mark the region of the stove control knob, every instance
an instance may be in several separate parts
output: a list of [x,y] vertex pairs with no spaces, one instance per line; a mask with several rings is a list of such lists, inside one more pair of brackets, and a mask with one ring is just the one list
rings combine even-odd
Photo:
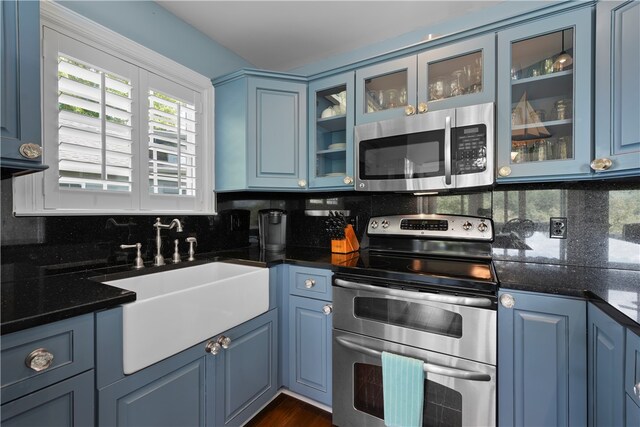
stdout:
[[481,222],[477,227],[480,232],[485,232],[488,228],[487,224],[483,222]]
[[466,231],[468,231],[473,228],[473,224],[471,222],[467,221],[465,221],[462,226],[462,228]]
[[385,229],[389,227],[389,221],[385,219],[381,221],[382,228],[384,228]]
[[379,224],[378,223],[376,220],[373,220],[371,223],[370,227],[373,229],[377,229]]

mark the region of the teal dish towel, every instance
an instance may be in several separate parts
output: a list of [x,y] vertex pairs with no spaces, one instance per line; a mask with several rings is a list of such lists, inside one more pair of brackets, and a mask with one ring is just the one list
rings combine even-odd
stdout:
[[382,351],[383,398],[384,402],[384,422],[387,427],[422,427],[423,421],[424,383],[423,361]]

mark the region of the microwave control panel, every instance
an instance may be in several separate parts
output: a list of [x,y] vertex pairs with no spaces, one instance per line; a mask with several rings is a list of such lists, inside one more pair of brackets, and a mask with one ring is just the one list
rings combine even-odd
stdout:
[[487,144],[486,125],[475,125],[456,128],[453,136],[454,140],[455,153],[455,173],[459,175],[464,174],[476,173],[485,171],[487,166]]

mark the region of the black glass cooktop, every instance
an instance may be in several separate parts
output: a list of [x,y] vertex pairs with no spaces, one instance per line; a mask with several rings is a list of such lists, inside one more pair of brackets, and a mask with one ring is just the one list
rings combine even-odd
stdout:
[[420,287],[436,285],[478,291],[497,292],[497,280],[491,260],[461,259],[427,256],[419,256],[415,254],[403,254],[363,251],[358,255],[340,265],[345,268],[339,268],[338,273],[363,276],[380,279],[394,281],[393,285]]

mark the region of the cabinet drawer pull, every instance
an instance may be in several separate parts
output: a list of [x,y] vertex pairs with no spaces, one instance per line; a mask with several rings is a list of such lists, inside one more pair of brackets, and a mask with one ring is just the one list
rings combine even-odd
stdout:
[[311,279],[306,279],[304,282],[304,284],[305,288],[310,289],[314,287],[316,283],[315,280]]
[[499,300],[500,300],[501,305],[506,308],[513,308],[515,305],[515,299],[512,295],[508,294],[504,294],[502,295],[501,295]]
[[205,351],[210,354],[214,356],[218,354],[221,351],[222,347],[218,342],[211,340],[206,344],[205,349]]
[[42,155],[42,149],[39,145],[32,143],[26,143],[19,146],[19,151],[22,156],[28,159],[36,159]]
[[224,349],[228,349],[231,344],[231,338],[230,338],[226,336],[222,335],[218,338],[217,343]]
[[508,166],[502,166],[504,167],[500,167],[498,171],[499,176],[504,177],[511,175],[512,171],[510,167]]
[[54,359],[53,354],[47,350],[43,348],[38,348],[30,353],[25,359],[26,366],[35,371],[38,372],[42,371],[50,367]]
[[633,391],[637,398],[638,397],[640,400],[640,382],[633,386]]
[[591,169],[597,172],[602,171],[608,170],[612,165],[613,163],[610,159],[606,158],[600,158],[592,161],[590,164]]

